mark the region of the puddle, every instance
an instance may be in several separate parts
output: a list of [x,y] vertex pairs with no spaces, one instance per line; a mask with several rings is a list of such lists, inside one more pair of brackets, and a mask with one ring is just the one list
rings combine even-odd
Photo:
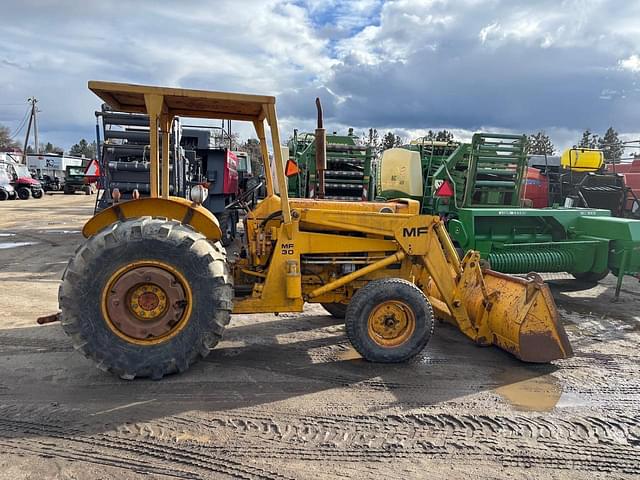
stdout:
[[8,242],[6,243],[0,243],[0,250],[7,249],[9,249],[19,247],[33,245],[39,243],[37,242]]
[[0,233],[0,237],[11,237],[17,235],[14,233]]
[[551,410],[557,406],[562,396],[562,388],[557,379],[549,375],[543,375],[531,378],[504,385],[495,389],[495,392],[501,396],[517,410],[546,412]]

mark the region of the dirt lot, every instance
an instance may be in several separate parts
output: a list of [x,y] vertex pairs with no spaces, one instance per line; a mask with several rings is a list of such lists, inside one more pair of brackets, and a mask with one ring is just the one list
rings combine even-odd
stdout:
[[235,316],[223,342],[204,360],[184,374],[157,381],[124,381],[104,373],[75,352],[59,325],[35,326],[35,317],[57,311],[56,289],[66,262],[81,241],[80,227],[92,211],[94,197],[55,195],[40,200],[0,202],[0,479],[285,478],[579,478],[640,478],[640,363],[637,356],[640,337],[640,285],[632,279],[625,281],[620,303],[611,303],[614,277],[593,288],[564,280],[552,281],[552,289],[575,350],[575,357],[549,365],[526,365],[495,348],[477,348],[448,325],[439,325],[427,349],[413,362],[400,365],[374,365],[361,360],[348,344],[343,326],[315,305],[300,315]]

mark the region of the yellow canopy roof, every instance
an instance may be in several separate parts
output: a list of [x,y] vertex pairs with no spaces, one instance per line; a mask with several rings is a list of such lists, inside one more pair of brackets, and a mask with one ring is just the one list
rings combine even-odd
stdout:
[[238,120],[243,121],[262,121],[265,117],[265,110],[263,106],[269,104],[275,104],[275,97],[267,96],[175,88],[149,86],[99,81],[89,81],[88,88],[115,110],[124,112],[139,113],[148,113],[145,104],[145,95],[153,94],[162,96],[164,100],[164,107],[169,114],[179,116],[201,118]]

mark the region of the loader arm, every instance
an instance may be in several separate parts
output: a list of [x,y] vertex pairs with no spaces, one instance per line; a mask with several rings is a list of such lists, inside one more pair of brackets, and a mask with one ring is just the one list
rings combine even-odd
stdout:
[[396,237],[405,252],[419,255],[419,261],[424,266],[426,274],[419,285],[426,293],[437,315],[455,325],[467,336],[480,345],[496,345],[524,361],[542,363],[571,356],[573,352],[564,328],[559,322],[556,306],[548,287],[537,274],[530,274],[525,278],[511,276],[481,268],[479,252],[471,251],[460,261],[442,222],[436,217],[432,217],[432,222],[425,233],[427,240],[423,242],[409,240],[406,234],[413,227],[403,227],[401,235]]

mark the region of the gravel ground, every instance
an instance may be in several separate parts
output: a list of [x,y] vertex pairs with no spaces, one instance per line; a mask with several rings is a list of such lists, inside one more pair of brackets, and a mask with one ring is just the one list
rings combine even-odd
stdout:
[[556,275],[550,284],[575,351],[575,357],[548,365],[526,365],[495,348],[477,348],[451,326],[440,324],[424,353],[406,365],[367,364],[349,345],[342,325],[317,306],[310,306],[303,314],[234,316],[225,338],[207,359],[185,373],[155,382],[148,380],[123,381],[101,371],[74,351],[59,325],[36,326],[36,317],[57,311],[56,291],[65,264],[81,241],[80,226],[92,213],[94,197],[49,195],[41,200],[0,202],[0,479],[296,478],[524,478],[581,479],[640,478],[640,368],[637,355],[640,336],[640,287],[634,279],[625,280],[620,302],[611,304],[615,278],[610,276],[598,286],[580,285]]

